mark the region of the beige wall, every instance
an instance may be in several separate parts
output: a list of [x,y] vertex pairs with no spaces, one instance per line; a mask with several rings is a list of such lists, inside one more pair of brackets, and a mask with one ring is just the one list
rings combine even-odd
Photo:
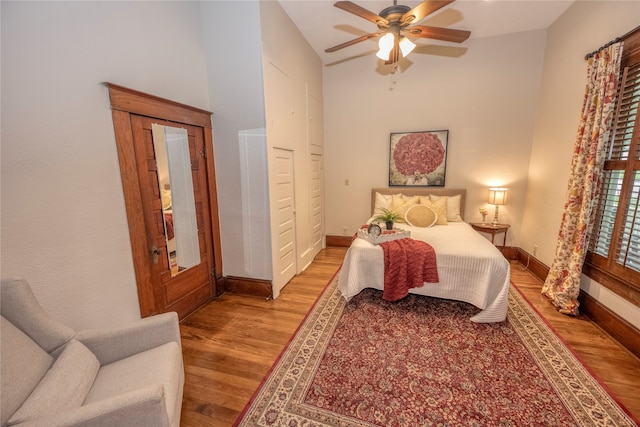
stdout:
[[[369,188],[388,185],[389,132],[449,129],[446,187],[462,187],[468,189],[466,221],[479,221],[478,208],[486,205],[486,186],[499,184],[510,188],[508,205],[500,209],[500,221],[511,223],[507,245],[520,247],[531,253],[536,244],[538,257],[547,265],[551,265],[563,206],[573,145],[583,98],[586,70],[584,55],[640,24],[640,8],[636,1],[577,1],[549,29],[464,42],[467,52],[457,58],[411,54],[412,66],[393,75],[383,75],[373,54],[325,67],[325,114],[327,221],[327,235],[351,234],[369,217]],[[620,298],[595,282],[583,277],[582,289],[640,329],[640,309]]]
[[[214,143],[224,275],[270,280],[272,276],[268,202],[268,188],[266,184],[266,153],[264,139],[258,133],[266,127],[262,59],[260,9],[258,1],[204,1],[201,6],[204,41],[207,60],[209,93],[213,122]],[[237,21],[229,17],[243,16],[243,31],[237,32]],[[228,44],[232,34],[233,42]]]
[[134,319],[140,316],[124,202],[108,94],[101,82],[107,81],[205,109],[209,108],[204,53],[202,47],[199,3],[191,2],[22,2],[1,1],[1,10],[2,161],[1,254],[2,277],[22,276],[31,283],[37,297],[55,317],[75,328],[104,326]]
[[[322,100],[322,76],[320,60],[307,43],[277,2],[237,1],[202,2],[204,41],[208,65],[209,93],[213,112],[214,140],[221,226],[224,275],[273,280],[272,255],[271,222],[269,196],[268,149],[275,146],[294,150],[295,155],[297,242],[298,272],[311,261],[309,224],[310,210],[308,185],[309,167],[308,161],[307,105],[309,97]],[[244,30],[237,34],[237,21],[230,16],[242,16]],[[228,40],[233,33],[233,43],[219,43]],[[321,114],[316,120],[322,122]]]
[[325,116],[327,227],[327,235],[352,234],[370,215],[370,187],[388,186],[389,134],[393,132],[449,130],[445,187],[467,188],[467,221],[481,221],[478,208],[487,206],[488,186],[503,185],[510,189],[508,205],[500,209],[500,221],[512,223],[506,244],[514,246],[519,245],[536,108],[540,86],[545,39],[545,31],[533,31],[497,37],[466,41],[459,49],[466,50],[460,57],[452,57],[414,53],[408,58],[413,65],[392,75],[380,75],[378,60],[373,54],[325,68]]
[[[261,2],[261,12],[264,82],[265,92],[267,142],[271,164],[270,165],[272,235],[278,233],[278,220],[277,203],[274,199],[276,176],[277,172],[274,164],[273,149],[291,150],[293,154],[294,176],[296,273],[301,272],[313,259],[320,248],[313,245],[312,234],[311,165],[310,154],[323,155],[322,127],[313,125],[323,122],[322,112],[323,86],[321,61],[277,1]],[[274,270],[278,268],[279,247],[277,239],[273,238],[272,243]],[[274,273],[274,281],[286,281],[283,277]],[[274,283],[274,289],[279,289],[286,283]]]
[[[525,207],[522,223],[522,239],[519,246],[531,254],[535,244],[539,247],[537,257],[548,266],[552,264],[565,198],[571,159],[586,82],[586,63],[583,56],[640,24],[640,7],[637,1],[577,1],[548,29],[540,98],[537,108],[535,129],[532,147]],[[612,310],[640,329],[640,308],[632,305],[595,282],[583,277],[582,288]]]
[[[271,261],[267,187],[252,189],[253,193],[245,198],[243,182],[266,183],[266,171],[255,177],[267,162],[253,151],[241,162],[239,148],[242,134],[251,144],[265,136],[255,134],[266,127],[260,13],[259,1],[173,2],[1,2],[2,27],[2,236],[2,277],[24,276],[31,282],[36,295],[53,315],[74,328],[104,326],[140,317],[117,154],[107,90],[101,83],[107,81],[212,111],[223,246],[223,266],[225,275],[270,279]],[[306,145],[306,102],[313,98],[321,120],[322,74],[319,60],[299,35],[279,41],[277,35],[298,32],[274,2],[276,24],[269,28],[281,49],[268,55],[298,81],[297,96],[302,95],[301,113],[294,132],[285,131],[302,147]],[[242,16],[247,27],[235,35],[237,16]],[[311,260],[308,254],[302,257],[302,267]],[[301,242],[309,241],[308,234],[301,233]],[[307,194],[300,185],[301,199]],[[300,175],[305,176],[304,161]]]
[[[140,317],[108,94],[100,82],[109,81],[214,112],[214,125],[231,122],[232,126],[215,136],[219,181],[229,210],[222,220],[223,234],[242,210],[233,168],[237,168],[236,131],[264,127],[264,110],[219,101],[235,94],[261,106],[263,81],[258,81],[254,69],[229,73],[245,85],[211,86],[220,68],[232,62],[230,55],[220,60],[204,26],[220,2],[71,2],[1,2],[1,120],[1,276],[23,276],[31,282],[38,297],[56,317],[74,327],[104,326]],[[302,67],[310,76],[303,84],[294,61],[267,47],[265,55],[306,88],[306,101],[295,101],[306,112],[311,98],[324,101],[326,234],[351,234],[369,215],[369,188],[388,184],[389,132],[449,129],[449,137],[446,186],[468,188],[467,221],[480,220],[477,208],[486,205],[486,186],[502,183],[511,189],[509,205],[501,210],[501,220],[514,224],[507,243],[531,251],[533,243],[539,245],[541,260],[550,265],[564,197],[566,179],[584,84],[584,54],[640,23],[638,2],[579,2],[570,8],[548,31],[536,31],[466,42],[462,57],[412,54],[414,65],[393,76],[380,75],[374,55],[325,67],[320,80],[314,58],[303,52]],[[638,311],[591,281],[582,287],[638,326]],[[297,124],[293,133],[281,133],[292,145],[303,131]],[[253,40],[248,42],[255,58],[260,56],[261,46]],[[231,238],[243,239],[242,231],[231,229]],[[248,68],[262,66],[250,61]],[[296,41],[289,48],[300,49]]]

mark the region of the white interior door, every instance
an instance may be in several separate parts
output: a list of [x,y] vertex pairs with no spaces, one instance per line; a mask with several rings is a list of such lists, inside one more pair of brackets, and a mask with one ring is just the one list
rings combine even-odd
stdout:
[[294,165],[293,151],[284,149],[274,148],[275,184],[276,215],[277,233],[274,237],[276,244],[276,249],[274,266],[273,297],[277,297],[282,289],[295,274],[296,270],[295,223]]
[[311,154],[311,179],[310,183],[311,187],[310,195],[311,211],[311,258],[315,257],[323,247],[323,223],[322,182],[322,155],[316,154]]

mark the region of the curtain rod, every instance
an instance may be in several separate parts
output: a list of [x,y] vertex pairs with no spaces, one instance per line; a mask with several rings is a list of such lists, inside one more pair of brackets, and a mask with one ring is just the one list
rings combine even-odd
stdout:
[[586,54],[584,59],[587,60],[603,49],[607,48],[613,44],[614,44],[627,38],[628,36],[637,31],[640,30],[640,26],[638,26],[619,37],[617,37],[604,45],[598,49],[590,53]]
[[594,56],[595,55],[602,50],[607,48],[613,44],[617,43],[623,39],[623,37],[618,37],[604,45],[598,49],[592,52],[585,55],[584,59],[587,60]]

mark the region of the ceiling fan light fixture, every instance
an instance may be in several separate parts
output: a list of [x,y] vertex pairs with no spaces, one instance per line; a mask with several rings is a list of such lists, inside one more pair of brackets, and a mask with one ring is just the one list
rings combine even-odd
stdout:
[[409,35],[413,38],[425,38],[460,43],[468,39],[471,33],[467,31],[451,29],[444,27],[437,27],[418,25],[413,25],[456,0],[423,0],[416,6],[412,8],[404,5],[398,5],[397,0],[393,0],[393,5],[384,9],[378,14],[371,11],[348,0],[342,0],[334,3],[335,7],[371,22],[377,25],[379,31],[358,37],[354,39],[327,49],[324,52],[333,52],[379,36],[379,50],[375,55],[386,62],[384,64],[397,64],[400,58],[408,56],[417,45],[407,37],[403,37],[403,33]]
[[391,50],[386,50],[380,49],[376,54],[377,57],[385,61],[387,61],[389,58]]
[[393,49],[394,43],[394,34],[390,32],[389,32],[380,38],[378,45],[379,44],[380,51],[390,51]]
[[389,59],[390,53],[394,46],[394,36],[392,33],[388,33],[381,37],[378,44],[380,49],[376,54],[377,57],[381,59],[386,61]]
[[416,46],[416,44],[412,42],[409,38],[405,37],[404,37],[400,40],[399,47],[402,53],[403,57],[407,57],[413,50]]

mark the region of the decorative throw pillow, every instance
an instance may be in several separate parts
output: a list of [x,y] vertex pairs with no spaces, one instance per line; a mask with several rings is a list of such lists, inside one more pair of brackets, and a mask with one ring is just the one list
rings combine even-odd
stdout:
[[0,385],[2,392],[2,399],[1,424],[5,426],[9,418],[25,401],[53,364],[54,359],[47,353],[33,340],[4,317],[0,315],[0,333],[2,337],[2,344],[0,348]]
[[72,338],[52,366],[22,405],[12,416],[8,422],[10,426],[70,409],[80,407],[84,401],[95,379],[100,366],[96,357],[89,349],[77,340]]
[[430,207],[426,205],[422,204],[423,205],[414,205],[408,209],[405,215],[405,219],[408,224],[412,226],[421,227],[431,227],[436,223],[437,219],[437,215],[435,211]]
[[392,210],[400,215],[402,219],[401,219],[396,222],[404,222],[404,218],[406,213],[409,208],[415,205],[419,204],[420,200],[418,196],[409,197],[401,194],[397,194],[392,196]]
[[441,198],[446,199],[447,207],[447,221],[452,222],[459,222],[463,221],[460,214],[461,195],[451,196],[438,196],[433,194],[429,196],[431,201],[435,201]]
[[431,207],[437,215],[437,219],[436,224],[439,225],[448,225],[447,216],[447,200],[443,198],[433,201],[424,197],[420,199],[421,204]]
[[392,195],[383,195],[376,191],[375,199],[373,216],[379,215],[383,213],[383,209],[392,210]]

